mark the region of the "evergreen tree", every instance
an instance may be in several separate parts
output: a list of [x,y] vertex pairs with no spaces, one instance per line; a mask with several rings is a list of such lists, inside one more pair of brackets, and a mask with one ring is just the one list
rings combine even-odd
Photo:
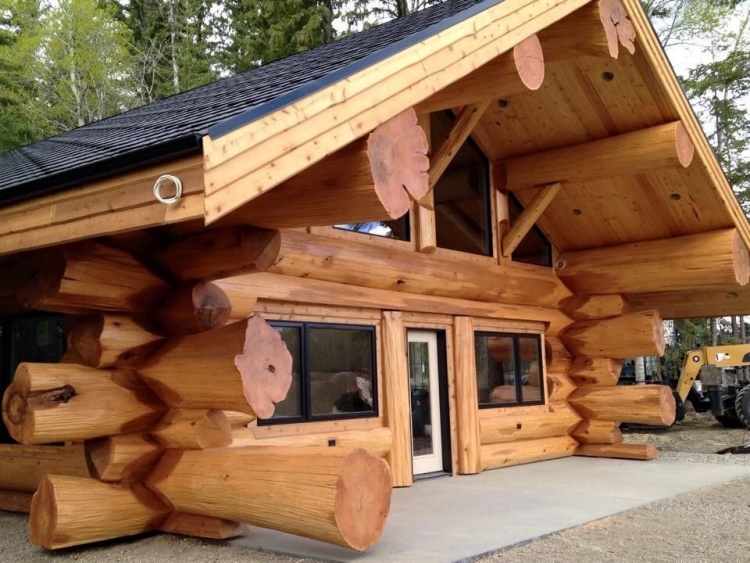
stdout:
[[350,32],[370,27],[376,24],[403,17],[432,5],[439,3],[445,0],[354,0],[342,3],[343,18]]

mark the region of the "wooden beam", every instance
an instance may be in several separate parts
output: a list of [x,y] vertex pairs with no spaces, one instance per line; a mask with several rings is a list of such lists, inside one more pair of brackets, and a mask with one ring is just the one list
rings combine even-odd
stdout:
[[612,247],[563,253],[556,265],[557,274],[573,292],[580,295],[609,294],[628,294],[648,292],[689,290],[693,291],[714,290],[740,285],[747,285],[750,280],[750,255],[736,228],[732,228],[661,240],[634,243]]
[[468,75],[434,94],[416,106],[417,113],[424,114],[456,108],[477,103],[484,100],[494,100],[538,89],[543,82],[545,70],[545,55],[542,50],[539,40],[536,35],[531,35],[515,46],[512,50],[500,55],[493,60],[479,67]]
[[507,233],[502,240],[502,254],[506,257],[510,257],[512,253],[517,247],[528,233],[550,204],[559,191],[562,186],[560,183],[554,183],[540,188]]
[[596,387],[578,388],[567,399],[570,405],[578,411],[585,419],[646,424],[668,426],[674,422],[676,413],[673,393],[669,385],[628,385],[630,386]]
[[688,167],[693,159],[694,147],[681,122],[678,121],[569,147],[513,158],[505,161],[505,179],[500,188],[512,191],[528,189],[557,182],[565,183],[580,182],[636,174],[668,167]]
[[482,461],[480,451],[480,430],[476,368],[474,329],[472,319],[468,317],[454,317],[454,333],[455,349],[462,352],[455,355],[456,401],[458,468],[459,474],[475,474],[482,472]]
[[656,310],[633,313],[608,319],[577,321],[564,330],[560,337],[572,354],[576,356],[619,358],[646,356],[663,356],[665,348],[665,340],[662,319]]
[[549,5],[500,3],[492,6],[454,25],[444,33],[437,34],[351,76],[216,139],[205,137],[203,141],[206,175],[206,222],[210,223],[270,189],[378,126],[386,118],[416,104],[515,46],[520,40],[560,19],[585,4],[585,0],[573,0]]
[[484,100],[477,103],[465,106],[459,112],[450,130],[433,151],[429,172],[429,186],[430,190],[436,185],[460,148],[469,136],[489,105],[491,100]]
[[659,452],[655,446],[648,444],[619,443],[617,444],[586,444],[582,445],[575,451],[575,455],[580,456],[622,459],[639,460],[647,461],[658,458]]
[[[378,457],[387,457],[391,468],[393,459],[389,455],[393,448],[393,431],[388,427],[378,427],[362,430],[342,430],[336,427],[327,432],[318,432],[307,434],[295,433],[291,435],[271,437],[258,436],[256,428],[234,428],[232,433],[233,439],[231,447],[253,448],[304,446],[335,447],[347,449],[361,448]],[[406,444],[407,448],[411,448],[410,420],[407,416],[405,433],[408,437]],[[404,486],[399,485],[394,473],[394,486]],[[407,466],[411,478],[410,461]],[[397,432],[403,431],[398,427]],[[329,446],[332,441],[335,445]],[[386,377],[388,373],[384,370]]]
[[538,33],[547,61],[573,59],[583,56],[610,58],[618,58],[621,45],[631,54],[635,53],[635,31],[625,12],[620,0],[605,0],[598,2],[591,2],[558,22],[542,30]]
[[[437,250],[437,234],[434,195],[434,191],[430,190],[424,197],[420,199],[414,207],[415,215],[413,225],[416,225],[416,246],[418,251],[424,253],[431,254]],[[420,126],[424,131],[429,145],[431,144],[431,133],[430,114],[418,115],[418,122]],[[429,153],[432,154],[431,147]]]
[[579,445],[575,440],[568,436],[536,439],[505,443],[488,444],[481,447],[481,466],[483,470],[492,469],[540,461],[572,456]]
[[750,286],[740,287],[736,286],[713,290],[695,291],[686,290],[680,291],[668,291],[634,294],[628,295],[628,299],[635,310],[641,310],[658,309],[662,317],[666,319],[697,318],[702,318],[750,314]]
[[87,440],[85,444],[86,461],[92,476],[103,482],[122,482],[126,483],[142,481],[150,471],[165,449],[153,439],[143,434],[126,434],[103,437],[95,440]]

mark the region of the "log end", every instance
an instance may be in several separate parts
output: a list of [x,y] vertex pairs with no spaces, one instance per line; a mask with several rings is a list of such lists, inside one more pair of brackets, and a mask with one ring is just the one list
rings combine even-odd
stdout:
[[231,314],[231,303],[228,297],[223,290],[213,283],[208,282],[206,283],[199,283],[194,286],[192,290],[192,295],[195,313],[196,325],[200,331],[206,331],[215,329],[224,326],[229,319]]
[[42,479],[36,492],[32,498],[29,522],[29,538],[31,542],[47,549],[53,549],[59,546],[60,538],[55,538],[55,531],[57,527],[57,503],[55,495],[54,486],[49,476],[42,477]]
[[694,157],[695,147],[688,134],[687,131],[682,122],[680,122],[676,125],[675,134],[675,139],[677,156],[680,163],[686,169],[691,163]]
[[544,57],[541,44],[536,34],[533,34],[516,45],[513,50],[516,69],[523,84],[531,90],[536,90],[540,88],[543,82],[545,74],[545,70]]
[[104,315],[98,314],[86,318],[77,323],[69,336],[68,341],[69,348],[72,349],[83,364],[90,367],[100,367],[102,354],[102,349],[101,338],[105,322]]
[[635,45],[634,41],[636,36],[635,28],[629,18],[621,0],[600,0],[599,4],[600,16],[601,21],[604,27],[610,54],[614,58],[618,58],[620,44],[632,55],[635,51]]
[[747,285],[750,280],[750,254],[746,246],[740,236],[738,230],[735,229],[733,234],[732,245],[732,251],[735,275],[737,283],[743,286]]
[[379,126],[368,138],[367,149],[375,191],[387,214],[394,219],[401,217],[411,209],[412,203],[421,199],[429,192],[429,162],[428,153],[429,147],[425,131],[417,124],[417,117],[413,108],[409,108]]
[[243,354],[235,357],[234,363],[241,375],[246,400],[258,418],[271,418],[275,409],[275,404],[285,399],[292,383],[292,357],[278,331],[266,323],[260,315],[255,315],[247,321]]
[[[251,264],[252,268],[243,269],[242,273],[255,272],[265,272],[278,260],[281,248],[281,233],[277,230],[258,229],[247,227],[243,227],[241,237],[241,250],[243,255],[247,257]],[[221,276],[217,276],[213,279],[219,279],[219,277],[224,277],[228,274],[235,275],[234,271],[230,272],[221,272]]]
[[659,413],[663,426],[670,426],[674,424],[676,417],[676,401],[671,388],[667,385],[659,385]]
[[391,472],[386,462],[363,449],[359,448],[350,452],[342,459],[340,472],[336,485],[334,504],[334,517],[343,539],[351,548],[361,551],[378,541],[382,534],[389,511],[393,485]]
[[18,367],[13,380],[4,393],[2,401],[2,419],[11,437],[19,443],[29,445],[33,439],[35,422],[33,410],[29,408],[28,397],[30,390],[29,374],[25,363],[21,363]]

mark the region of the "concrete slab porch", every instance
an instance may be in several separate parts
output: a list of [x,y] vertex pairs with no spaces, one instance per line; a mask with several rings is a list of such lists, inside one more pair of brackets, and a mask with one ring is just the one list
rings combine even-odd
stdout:
[[581,458],[574,457],[485,472],[481,475],[449,477],[419,481],[409,489],[395,489],[388,523],[380,542],[363,553],[357,553],[319,542],[272,531],[254,528],[250,535],[230,541],[234,545],[336,562],[421,563],[446,563],[463,562],[636,507],[750,474],[750,466],[717,465],[656,460],[650,462]]

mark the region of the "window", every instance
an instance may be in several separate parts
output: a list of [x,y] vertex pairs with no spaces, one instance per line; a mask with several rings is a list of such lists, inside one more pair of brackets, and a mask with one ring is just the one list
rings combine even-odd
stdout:
[[[461,146],[434,188],[437,245],[441,248],[488,256],[492,256],[492,230],[491,223],[488,162],[481,150],[469,139]],[[450,113],[438,112],[431,115],[431,136],[433,152],[452,127],[454,119]]]
[[[542,266],[552,267],[552,253],[551,244],[539,228],[535,225],[522,240],[512,254],[512,261]],[[523,210],[521,205],[511,192],[509,195],[509,206],[510,224],[512,225],[517,221]]]
[[[16,316],[0,317],[0,397],[11,382],[18,364],[22,362],[36,362],[55,363],[59,361],[64,352],[64,339],[61,314],[25,314]],[[4,424],[0,420],[0,443],[7,443],[12,441]]]
[[479,401],[480,407],[495,407],[537,404],[544,404],[543,383],[541,375],[541,340],[539,336],[500,333],[476,332],[475,339],[476,365]]
[[398,219],[387,221],[376,221],[361,223],[355,223],[334,225],[334,228],[396,240],[406,241],[410,241],[409,216],[409,212],[402,217]]
[[276,322],[271,324],[279,333],[286,344],[293,358],[293,382],[286,399],[276,405],[275,415],[264,423],[288,422],[377,416],[377,401],[375,347],[375,328],[370,326],[337,325],[323,324]]

